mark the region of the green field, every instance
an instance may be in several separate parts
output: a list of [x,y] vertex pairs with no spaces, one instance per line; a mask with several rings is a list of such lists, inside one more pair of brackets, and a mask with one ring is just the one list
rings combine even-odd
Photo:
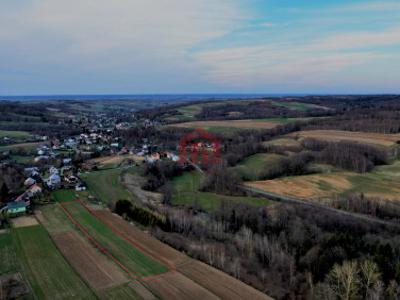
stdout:
[[34,142],[30,143],[21,143],[4,146],[0,146],[0,151],[14,150],[18,150],[21,149],[21,150],[29,152],[30,151],[35,151],[39,145],[40,145],[44,144],[40,142]]
[[204,103],[195,104],[189,105],[185,105],[177,108],[176,110],[177,110],[179,114],[172,116],[166,118],[166,120],[171,121],[190,121],[196,119],[195,116],[200,113],[201,113],[203,107],[210,107],[220,105],[224,103],[218,102],[206,102]]
[[65,206],[79,224],[81,224],[97,242],[109,251],[125,266],[134,274],[141,276],[148,276],[162,273],[168,271],[164,266],[153,260],[131,245],[131,244],[115,234],[111,229],[94,216],[78,202],[72,203]]
[[28,132],[22,131],[14,131],[0,130],[0,138],[9,137],[7,138],[22,139],[27,138],[31,136],[32,135]]
[[72,231],[76,230],[73,224],[62,209],[59,204],[53,204],[49,205],[45,205],[40,207],[40,211],[44,217],[41,223],[50,234],[67,232],[68,231]]
[[15,273],[18,269],[18,264],[16,255],[15,250],[13,246],[12,237],[10,233],[8,232],[3,232],[5,233],[0,233],[0,262],[1,260],[0,267],[0,275],[8,274],[11,273]]
[[28,281],[36,297],[40,299],[95,299],[94,295],[72,268],[65,260],[53,243],[45,229],[40,225],[21,228],[12,229],[12,234],[18,260],[21,266],[21,270],[23,274]]
[[235,166],[230,169],[232,172],[236,172],[243,180],[248,181],[258,180],[262,179],[263,174],[266,169],[273,167],[284,157],[283,155],[263,153],[259,153],[248,157]]
[[78,199],[77,194],[75,191],[76,190],[68,189],[62,189],[52,192],[52,196],[56,202],[60,202],[60,203],[64,202],[68,202],[73,201]]
[[305,112],[309,110],[314,108],[318,108],[318,106],[313,104],[297,102],[285,101],[272,101],[272,103],[276,106],[284,107],[289,109],[298,111]]
[[130,288],[128,284],[122,284],[124,285],[119,286],[109,289],[105,292],[105,295],[106,299],[124,300],[128,300],[133,299],[131,300],[136,300],[143,299],[131,288]]
[[132,200],[133,196],[127,190],[120,181],[120,177],[123,171],[122,169],[107,169],[109,170],[104,170],[92,172],[81,176],[86,183],[91,193],[95,195],[101,202],[108,204],[113,204],[119,200],[123,199],[126,200]]
[[34,159],[33,156],[25,156],[17,155],[13,155],[10,157],[18,163],[25,164],[29,164],[33,163]]
[[242,203],[257,206],[264,206],[270,204],[270,203],[266,198],[231,196],[220,195],[215,193],[199,191],[202,177],[198,172],[190,172],[174,178],[172,182],[174,191],[171,204],[183,206],[196,207],[206,211],[212,211],[218,209],[224,201],[232,203]]

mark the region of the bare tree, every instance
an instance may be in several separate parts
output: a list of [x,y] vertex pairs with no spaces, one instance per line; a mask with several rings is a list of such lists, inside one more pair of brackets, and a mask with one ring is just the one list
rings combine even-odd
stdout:
[[360,281],[357,262],[353,261],[347,261],[340,265],[336,264],[328,275],[328,282],[330,287],[338,298],[344,300],[351,300],[356,298],[359,291]]
[[361,281],[362,286],[364,295],[364,298],[367,299],[373,289],[377,285],[380,280],[380,274],[378,268],[378,266],[373,261],[369,260],[366,260],[359,264]]

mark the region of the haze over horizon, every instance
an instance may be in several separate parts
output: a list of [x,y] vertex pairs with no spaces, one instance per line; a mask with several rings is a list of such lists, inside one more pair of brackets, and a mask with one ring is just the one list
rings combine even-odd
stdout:
[[400,3],[396,1],[384,1],[338,0],[334,1],[280,0],[152,0],[93,0],[87,1],[69,0],[30,0],[12,1],[6,0],[1,3],[0,20],[0,95],[103,94],[162,94],[255,93],[337,94],[400,93]]

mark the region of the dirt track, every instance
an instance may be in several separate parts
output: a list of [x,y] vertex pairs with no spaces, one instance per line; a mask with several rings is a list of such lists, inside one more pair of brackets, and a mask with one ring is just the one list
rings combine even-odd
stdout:
[[89,285],[93,290],[98,291],[115,286],[119,285],[128,281],[120,269],[109,260],[105,256],[101,254],[89,244],[80,236],[75,232],[68,232],[55,234],[52,237],[57,246],[64,256],[77,272]]

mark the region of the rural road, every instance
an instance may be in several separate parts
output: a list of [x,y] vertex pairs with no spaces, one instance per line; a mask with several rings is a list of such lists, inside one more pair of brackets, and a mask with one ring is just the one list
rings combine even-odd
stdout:
[[[248,192],[268,198],[269,200],[283,202],[291,204],[303,205],[318,209],[324,210],[335,213],[345,216],[368,222],[382,225],[389,226],[396,228],[400,228],[400,223],[388,221],[383,220],[366,215],[361,214],[333,208],[325,205],[314,202],[304,200],[297,198],[289,197],[265,191],[247,186],[243,185],[239,185],[238,187],[243,190]],[[196,164],[188,160],[188,163],[194,167],[204,176],[204,171]]]
[[244,185],[240,185],[239,188],[248,192],[262,196],[267,197],[269,200],[283,202],[291,204],[303,205],[332,212],[335,213],[354,218],[365,221],[382,225],[390,226],[400,228],[400,224],[395,222],[387,221],[361,214],[346,211],[329,207],[325,205],[296,198],[290,197],[285,196],[273,193],[250,187]]

